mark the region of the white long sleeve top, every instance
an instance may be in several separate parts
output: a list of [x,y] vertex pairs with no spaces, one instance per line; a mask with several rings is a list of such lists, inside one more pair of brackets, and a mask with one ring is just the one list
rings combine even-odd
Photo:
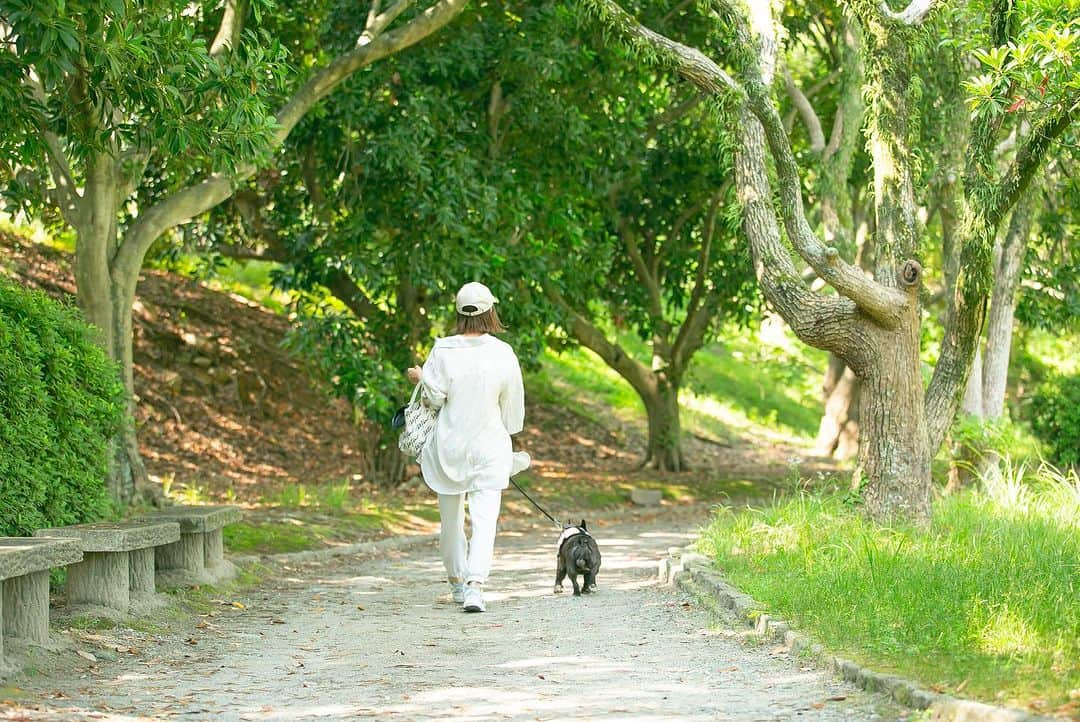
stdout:
[[440,409],[433,435],[419,458],[424,480],[431,489],[442,494],[458,494],[481,489],[505,489],[511,476],[529,465],[528,454],[513,453],[510,435],[522,431],[524,419],[524,393],[520,365],[514,352],[508,344],[493,336],[485,334],[480,336],[454,336],[438,339],[422,368],[423,391],[429,403]]

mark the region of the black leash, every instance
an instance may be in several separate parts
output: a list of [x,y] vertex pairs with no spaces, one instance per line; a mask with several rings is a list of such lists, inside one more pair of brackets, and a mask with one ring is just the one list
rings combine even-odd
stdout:
[[562,529],[563,527],[561,523],[557,520],[533,499],[511,478],[510,483],[543,514],[554,523],[557,528]]

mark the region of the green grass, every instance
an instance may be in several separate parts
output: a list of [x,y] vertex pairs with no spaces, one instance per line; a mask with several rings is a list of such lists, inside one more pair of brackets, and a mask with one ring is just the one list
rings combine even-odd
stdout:
[[[223,532],[225,544],[230,552],[244,554],[271,554],[303,551],[350,543],[385,535],[398,530],[417,527],[439,519],[434,497],[418,503],[395,497],[377,500],[355,495],[350,481],[322,484],[287,484],[266,494],[254,509],[249,510],[244,521],[226,527]],[[185,498],[190,494],[186,488],[173,490],[173,498]]]
[[848,655],[878,670],[900,674],[934,688],[995,702],[1049,709],[1064,705],[1080,686],[1080,479],[1044,468],[1032,473],[1022,469],[997,481],[989,480],[985,488],[938,500],[929,529],[876,526],[857,512],[843,495],[800,495],[767,508],[738,513],[723,509],[700,539],[701,548],[732,581],[772,612],[787,618],[835,651]]
[[66,626],[74,629],[99,631],[108,630],[116,628],[119,624],[114,620],[102,617],[84,616],[78,616],[66,621]]
[[707,431],[709,426],[718,422],[739,427],[761,425],[809,438],[816,433],[821,414],[819,389],[826,362],[825,356],[808,349],[795,349],[760,343],[754,334],[732,336],[728,341],[705,348],[696,355],[692,364],[681,400],[690,427],[698,426]]
[[[811,439],[816,432],[820,414],[820,386],[826,355],[795,342],[788,331],[773,328],[757,331],[733,326],[725,329],[717,341],[698,352],[690,365],[680,397],[683,431],[723,442],[748,432],[788,440],[795,438]],[[543,357],[541,371],[528,376],[530,398],[562,405],[591,422],[611,427],[609,416],[622,423],[645,423],[644,405],[628,383],[590,351],[578,348],[558,353],[548,350]],[[644,363],[649,363],[646,345],[633,335],[619,335],[620,345]]]
[[230,552],[245,554],[260,553],[269,554],[302,551],[326,547],[329,543],[349,543],[373,532],[380,532],[386,527],[384,516],[376,514],[350,514],[337,517],[322,517],[314,519],[299,517],[274,517],[264,521],[242,522],[226,527],[223,532],[225,543]]

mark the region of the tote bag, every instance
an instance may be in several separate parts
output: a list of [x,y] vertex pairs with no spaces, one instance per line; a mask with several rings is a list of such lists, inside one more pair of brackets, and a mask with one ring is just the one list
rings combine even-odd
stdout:
[[408,404],[403,408],[404,426],[399,438],[399,449],[404,453],[412,457],[418,457],[433,435],[438,414],[438,409],[428,405],[421,392],[422,382],[417,384]]

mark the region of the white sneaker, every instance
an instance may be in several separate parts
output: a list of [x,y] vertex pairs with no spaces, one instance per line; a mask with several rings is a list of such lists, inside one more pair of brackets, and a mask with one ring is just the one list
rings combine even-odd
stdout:
[[465,584],[462,582],[452,582],[450,583],[452,599],[455,603],[463,604],[465,597]]
[[463,601],[463,608],[465,612],[473,613],[486,611],[485,603],[483,598],[482,585],[478,584],[467,584],[464,590]]

